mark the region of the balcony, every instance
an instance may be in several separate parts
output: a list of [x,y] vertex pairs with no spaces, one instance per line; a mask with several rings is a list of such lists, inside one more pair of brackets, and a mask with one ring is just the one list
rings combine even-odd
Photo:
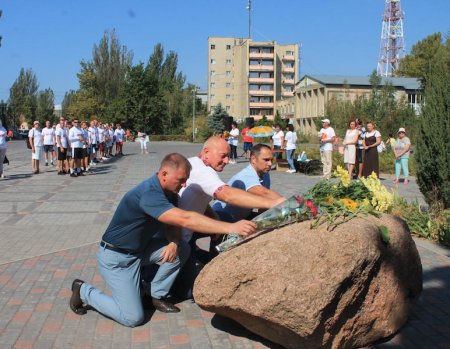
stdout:
[[274,78],[249,78],[249,83],[256,84],[273,84],[274,82]]
[[250,58],[263,59],[273,59],[274,57],[274,53],[266,53],[254,52],[250,52],[249,55]]
[[283,97],[292,97],[294,96],[294,92],[292,91],[283,91],[282,94]]
[[274,91],[272,90],[249,90],[249,95],[252,96],[272,96],[274,95]]
[[272,108],[274,107],[274,103],[272,102],[250,102],[249,105],[250,108]]
[[295,61],[295,56],[293,55],[287,54],[283,56],[282,60],[285,61]]
[[272,65],[249,65],[249,71],[267,71],[271,72],[274,71],[274,66]]
[[283,79],[282,82],[283,84],[288,85],[294,85],[295,83],[294,79]]
[[[251,115],[254,119],[255,121],[259,120],[263,118],[263,115],[259,114],[257,115]],[[272,120],[274,119],[274,115],[268,114],[269,115],[265,115],[268,120]]]
[[285,73],[293,73],[295,72],[295,68],[293,67],[282,67],[282,72]]

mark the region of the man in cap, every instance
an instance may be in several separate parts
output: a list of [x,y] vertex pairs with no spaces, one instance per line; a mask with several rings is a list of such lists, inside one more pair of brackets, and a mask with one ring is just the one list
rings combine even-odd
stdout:
[[336,137],[334,129],[330,125],[330,120],[327,118],[322,120],[323,125],[321,129],[318,134],[320,142],[320,149],[321,159],[323,166],[323,177],[327,179],[331,177],[332,165],[332,156],[333,146]]

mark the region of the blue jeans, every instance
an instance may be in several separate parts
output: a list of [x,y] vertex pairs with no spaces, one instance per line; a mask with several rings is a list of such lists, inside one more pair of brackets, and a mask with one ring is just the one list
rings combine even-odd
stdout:
[[[142,304],[140,287],[141,279],[141,265],[160,264],[161,260],[160,254],[169,242],[163,238],[154,238],[150,246],[143,254],[138,256],[120,253],[99,247],[97,254],[98,268],[107,285],[112,292],[111,297],[98,290],[85,282],[80,289],[80,295],[83,302],[91,306],[101,313],[126,326],[134,327],[142,323],[144,319],[144,312]],[[190,253],[190,246],[184,242],[180,242],[178,255],[174,262],[161,264],[151,283],[151,296],[160,299],[168,294],[181,268],[188,258]]]
[[395,164],[395,174],[396,178],[399,178],[400,176],[401,170],[403,170],[403,172],[405,179],[407,179],[409,175],[409,173],[408,162],[409,158],[399,158],[401,159],[396,159]]
[[290,171],[291,170],[295,170],[294,162],[293,158],[295,150],[296,149],[291,149],[293,150],[286,150],[286,158],[288,162]]

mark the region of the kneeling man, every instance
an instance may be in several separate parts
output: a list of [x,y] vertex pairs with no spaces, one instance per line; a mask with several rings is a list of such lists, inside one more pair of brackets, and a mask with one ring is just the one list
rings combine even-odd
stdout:
[[70,307],[75,313],[82,315],[86,313],[85,305],[91,306],[101,313],[126,326],[133,327],[143,323],[144,315],[140,289],[141,265],[158,264],[159,268],[151,283],[150,293],[155,308],[163,312],[180,312],[178,308],[164,299],[167,295],[180,269],[189,256],[190,250],[188,244],[181,239],[181,227],[205,233],[217,233],[226,234],[234,232],[245,236],[255,232],[255,224],[248,221],[241,221],[233,224],[222,223],[195,212],[182,210],[176,207],[178,197],[177,193],[184,187],[190,174],[191,166],[188,160],[180,154],[174,153],[167,155],[162,161],[159,171],[153,176],[129,191],[122,199],[102,239],[97,253],[98,267],[102,276],[112,292],[112,298],[80,279],[73,280]]

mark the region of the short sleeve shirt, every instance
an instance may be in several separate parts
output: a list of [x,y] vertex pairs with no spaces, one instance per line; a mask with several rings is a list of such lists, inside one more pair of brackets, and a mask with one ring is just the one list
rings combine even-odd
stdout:
[[0,149],[6,149],[7,147],[6,136],[7,138],[7,133],[6,129],[0,126]]
[[59,136],[60,136],[60,141],[63,148],[67,148],[68,144],[67,137],[67,133],[66,129],[60,127],[56,129],[56,137]]
[[[410,140],[409,138],[405,136],[403,139],[398,138],[395,144],[395,149],[398,153],[399,152],[403,151],[406,146],[411,144]],[[406,153],[401,156],[401,158],[409,158],[410,153],[409,149]]]
[[[327,127],[329,128],[322,128],[320,131],[321,139],[326,140],[328,140],[334,137],[335,137],[335,132],[333,128],[331,127]],[[329,142],[325,143],[321,143],[320,148],[321,151],[332,151],[333,149],[333,144],[332,142]]]
[[[260,178],[254,168],[250,165],[249,165],[239,172],[230,179],[227,184],[235,188],[238,188],[247,191],[256,186],[260,186],[261,185],[270,190],[270,177],[269,173],[264,174],[262,178]],[[230,217],[232,222],[238,221],[242,219],[246,219],[251,213],[253,209],[239,207],[231,205],[221,201],[217,200],[213,205],[213,209],[218,212],[224,212]]]
[[286,150],[291,150],[296,149],[296,144],[297,138],[296,133],[292,132],[293,131],[288,131],[286,134],[285,138],[286,140]]
[[239,129],[235,128],[236,129],[233,129],[229,132],[230,138],[230,144],[234,146],[237,146],[239,141]]
[[282,146],[282,140],[281,140],[284,136],[284,132],[280,130],[279,132],[274,133],[273,137],[272,135],[273,145],[276,146]]
[[32,128],[29,132],[28,137],[33,139],[34,146],[41,146],[43,145],[42,134],[40,130],[38,129]]
[[102,238],[102,240],[115,246],[132,251],[143,252],[147,247],[155,235],[164,234],[166,225],[158,220],[161,215],[177,205],[177,195],[173,194],[166,196],[156,175],[154,175],[126,193],[120,202],[107,229]]
[[[204,215],[208,205],[213,198],[217,190],[225,184],[220,178],[214,169],[204,164],[202,160],[198,157],[193,157],[188,159],[192,167],[189,178],[186,183],[186,187],[180,191],[179,207],[185,210],[194,211]],[[192,236],[192,231],[183,228],[182,232],[184,241],[189,241]]]
[[44,138],[44,145],[53,145],[54,143],[55,137],[55,133],[54,129],[50,127],[50,128],[45,127],[42,131],[42,134]]
[[121,142],[123,141],[124,133],[125,133],[123,129],[116,129],[114,135],[115,133],[116,139],[117,142]]

